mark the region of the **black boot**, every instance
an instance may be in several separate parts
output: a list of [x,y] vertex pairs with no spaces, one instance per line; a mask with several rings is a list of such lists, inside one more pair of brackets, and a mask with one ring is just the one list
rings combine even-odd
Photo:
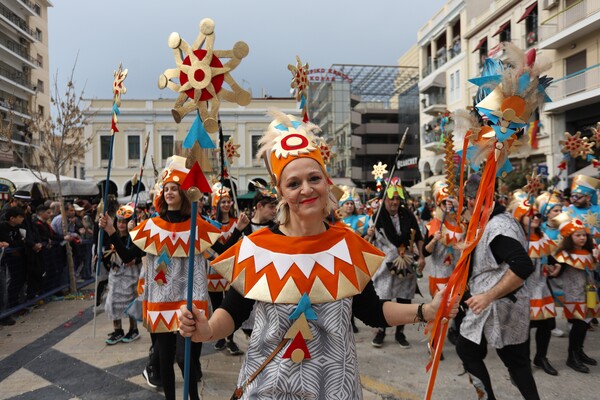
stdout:
[[589,365],[595,366],[597,365],[597,361],[584,353],[583,348],[579,348],[577,352],[580,360],[581,360],[582,363]]
[[577,351],[571,351],[566,362],[566,365],[578,372],[585,373],[589,373],[589,368],[585,365],[582,362],[579,357],[579,355]]
[[534,366],[540,368],[545,372],[550,375],[556,376],[558,373],[556,369],[551,366],[553,365],[551,365],[546,357],[535,357],[533,362]]

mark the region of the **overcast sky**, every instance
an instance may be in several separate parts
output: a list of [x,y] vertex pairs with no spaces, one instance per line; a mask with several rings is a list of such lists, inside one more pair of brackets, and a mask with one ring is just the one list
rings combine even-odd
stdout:
[[157,78],[165,69],[175,67],[172,51],[166,44],[170,32],[178,32],[189,44],[193,43],[198,34],[199,21],[209,16],[216,22],[215,48],[225,50],[241,39],[249,45],[250,53],[232,73],[235,80],[247,89],[251,87],[254,97],[260,97],[263,92],[274,97],[289,96],[291,74],[287,69],[288,64],[294,64],[296,54],[312,68],[321,67],[325,68],[335,64],[372,64],[395,65],[399,57],[417,41],[417,30],[443,6],[444,0],[306,0],[302,1],[270,0],[164,0],[53,0],[54,7],[49,10],[50,80],[58,73],[60,83],[68,76],[79,53],[75,74],[76,87],[81,90],[85,84],[85,98],[112,98],[113,72],[121,61],[130,72],[126,80],[127,93],[124,98],[135,99],[174,97],[170,89],[159,90],[157,86]]

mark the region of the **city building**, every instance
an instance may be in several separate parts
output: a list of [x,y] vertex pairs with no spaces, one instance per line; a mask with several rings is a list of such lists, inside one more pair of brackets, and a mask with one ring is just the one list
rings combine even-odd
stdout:
[[[589,127],[594,127],[600,120],[600,50],[598,46],[598,40],[600,36],[600,0],[547,0],[531,3],[530,7],[537,7],[538,18],[539,24],[537,28],[537,46],[542,53],[552,54],[553,65],[548,75],[555,78],[547,92],[553,101],[546,104],[544,110],[546,131],[552,133],[546,162],[551,176],[558,174],[557,167],[562,157],[559,148],[559,141],[563,139],[563,132],[567,131],[573,134],[579,131],[589,138],[592,134]],[[571,175],[589,163],[583,160],[570,162],[567,172]],[[598,174],[596,169],[587,169],[588,174]],[[596,156],[600,155],[596,146]],[[568,182],[563,182],[563,187]]]
[[[419,51],[420,79],[418,85],[420,97],[420,130],[421,134],[419,168],[421,175],[421,182],[411,188],[416,195],[430,192],[430,186],[442,176],[444,165],[444,150],[443,139],[448,126],[444,118],[450,112],[467,107],[471,102],[471,98],[467,96],[468,76],[466,42],[464,36],[466,21],[465,0],[450,0],[418,31],[417,40]],[[462,147],[455,143],[455,148]]]
[[33,136],[26,128],[27,122],[39,113],[49,117],[50,109],[49,56],[48,47],[48,9],[53,4],[47,0],[5,0],[0,3],[0,119],[3,127],[12,131],[4,133],[0,139],[0,167],[20,166],[35,166],[35,150],[40,138]]
[[[331,164],[331,174],[335,183],[360,187],[375,187],[375,180],[371,173],[373,165],[380,161],[389,165],[389,171],[395,158],[402,134],[407,125],[400,123],[399,104],[398,96],[402,91],[407,97],[409,88],[416,83],[418,71],[417,65],[405,65],[393,66],[371,65],[335,64],[327,69],[316,69],[309,71],[309,114],[311,121],[321,127],[324,138],[333,142],[335,155]],[[414,146],[409,138],[402,161],[406,157],[414,157],[418,155],[418,146]],[[398,176],[412,180],[414,176],[408,171],[400,170]]]
[[[174,122],[171,111],[175,99],[143,100],[130,100],[122,98],[118,126],[119,132],[115,134],[109,189],[109,193],[117,193],[121,196],[127,196],[136,191],[131,182],[135,173],[139,175],[146,136],[149,135],[149,144],[142,182],[142,190],[151,190],[155,182],[155,174],[161,172],[167,159],[174,154],[186,155],[181,145],[194,119],[194,115],[187,115],[179,125]],[[249,180],[257,180],[264,184],[270,182],[262,161],[255,158],[258,148],[258,141],[272,120],[267,114],[268,108],[276,108],[287,114],[300,115],[296,101],[290,98],[256,98],[248,106],[242,107],[226,102],[221,103],[219,114],[222,124],[224,142],[232,137],[234,142],[242,146],[238,149],[240,155],[228,170],[239,195],[244,194],[253,188]],[[85,158],[85,179],[103,184],[106,178],[111,133],[110,132],[113,100],[89,100],[86,112],[92,121],[84,130],[85,138],[93,136],[93,143]],[[214,150],[205,150],[206,158],[201,166],[209,181],[220,173],[218,159]],[[214,143],[218,146],[218,134],[211,134]]]

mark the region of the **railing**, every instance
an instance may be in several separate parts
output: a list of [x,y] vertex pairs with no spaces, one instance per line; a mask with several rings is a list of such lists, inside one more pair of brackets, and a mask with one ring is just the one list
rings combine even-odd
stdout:
[[0,90],[0,107],[18,112],[22,114],[28,114],[29,110],[29,105],[27,100],[20,99],[11,95],[8,93]]
[[539,29],[539,40],[543,41],[548,39],[578,22],[600,11],[600,0],[582,0],[560,11],[556,14],[542,22],[541,23]]
[[446,103],[446,95],[445,90],[443,90],[439,93],[428,93],[428,100],[426,105],[425,108],[435,105],[445,105]]
[[7,48],[12,52],[27,60],[36,65],[41,66],[37,60],[34,60],[29,54],[27,47],[20,44],[12,40],[7,36],[1,33],[0,34],[0,45],[1,45]]
[[430,131],[424,131],[422,135],[422,140],[425,145],[427,144],[434,143],[439,143],[441,140],[441,132],[432,130]]
[[14,24],[20,29],[22,30],[32,37],[36,37],[35,33],[24,20],[2,4],[0,4],[0,14],[2,15]]
[[30,82],[30,78],[22,72],[0,64],[0,75],[5,77],[9,79],[14,82],[26,87],[31,90],[34,90]]
[[422,77],[424,78],[429,75],[432,71],[432,66],[429,62],[422,70]]
[[585,91],[589,91],[595,89],[600,88],[600,64],[596,64],[583,70],[573,73],[555,81],[547,90],[549,97],[554,101],[560,100],[572,95]]

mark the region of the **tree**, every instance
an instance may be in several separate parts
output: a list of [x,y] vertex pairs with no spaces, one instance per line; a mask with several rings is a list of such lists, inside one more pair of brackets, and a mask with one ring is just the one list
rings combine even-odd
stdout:
[[[58,189],[57,198],[61,206],[63,236],[67,237],[67,219],[61,185],[61,174],[71,162],[84,156],[85,152],[93,140],[93,136],[86,139],[83,134],[83,129],[89,122],[91,116],[85,114],[82,108],[83,100],[83,89],[80,93],[76,90],[74,82],[75,62],[64,92],[59,90],[58,79],[58,74],[54,77],[53,90],[50,100],[52,109],[48,116],[32,111],[33,119],[28,122],[27,129],[31,137],[39,137],[39,145],[32,160],[22,160],[24,166],[29,169],[38,179],[43,180],[41,172],[46,171],[55,175]],[[69,289],[71,293],[76,292],[75,268],[72,249],[69,242],[66,242],[67,263],[69,274]],[[4,139],[8,134],[8,145],[12,146],[12,118],[9,118],[9,123],[1,129]],[[35,110],[34,104],[31,110]]]

